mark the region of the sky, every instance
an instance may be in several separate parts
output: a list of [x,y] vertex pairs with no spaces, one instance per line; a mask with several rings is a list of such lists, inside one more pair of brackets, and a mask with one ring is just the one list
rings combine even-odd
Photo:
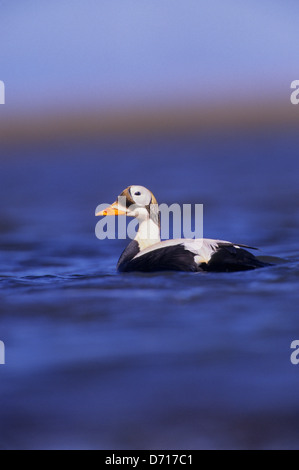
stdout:
[[212,103],[218,103],[224,100],[289,98],[291,81],[299,79],[296,49],[299,37],[297,4],[294,0],[242,0],[158,0],[32,0],[22,1],[0,0],[0,80],[4,81],[6,89],[6,112],[19,112],[23,110],[45,110],[58,107],[94,107],[98,109],[142,103],[148,106],[184,100]]

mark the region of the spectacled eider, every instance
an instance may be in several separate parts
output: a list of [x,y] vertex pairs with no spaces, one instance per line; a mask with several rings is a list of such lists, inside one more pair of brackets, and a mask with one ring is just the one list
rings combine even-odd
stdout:
[[120,194],[121,200],[126,204],[121,204],[118,200],[103,211],[96,213],[96,216],[125,215],[137,218],[139,226],[135,239],[131,241],[120,256],[117,266],[119,272],[130,272],[137,271],[146,272],[169,271],[187,271],[191,272],[204,271],[223,272],[244,271],[269,266],[250,253],[247,249],[256,249],[245,245],[235,244],[227,241],[208,239],[184,239],[184,238],[161,241],[160,234],[160,217],[157,200],[149,190],[142,186],[130,186]]

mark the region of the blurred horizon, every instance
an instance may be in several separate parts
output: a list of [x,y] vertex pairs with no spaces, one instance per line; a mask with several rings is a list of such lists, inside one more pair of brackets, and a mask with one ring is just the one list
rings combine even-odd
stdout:
[[239,102],[233,106],[226,103],[210,106],[200,106],[196,103],[190,104],[173,103],[172,105],[161,107],[132,107],[116,110],[107,108],[106,112],[93,109],[59,112],[49,112],[27,116],[20,115],[8,118],[0,124],[0,140],[3,145],[22,145],[26,143],[32,144],[71,138],[75,141],[79,139],[93,139],[110,137],[123,138],[148,137],[166,134],[170,135],[186,135],[212,133],[220,135],[224,133],[259,132],[296,129],[298,108],[292,104],[263,102],[259,103]]
[[142,2],[135,0],[109,2],[105,0],[98,2],[94,0],[53,1],[49,3],[44,0],[13,3],[3,0],[0,4],[1,11],[0,50],[0,79],[4,81],[6,88],[6,105],[0,109],[0,118],[31,117],[62,112],[76,113],[90,109],[105,114],[108,108],[115,111],[139,108],[167,108],[174,103],[207,108],[228,103],[235,104],[243,101],[259,103],[289,102],[291,81],[297,78],[298,69],[294,59],[294,48],[298,33],[294,2],[245,0],[241,4],[235,0],[204,2],[200,0],[152,2]]

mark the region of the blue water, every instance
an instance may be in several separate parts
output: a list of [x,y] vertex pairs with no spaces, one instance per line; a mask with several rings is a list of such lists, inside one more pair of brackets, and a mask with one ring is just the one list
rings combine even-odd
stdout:
[[[297,131],[252,131],[242,134],[175,137],[171,135],[148,138],[93,141],[70,141],[2,148],[0,183],[1,210],[0,229],[0,340],[5,342],[6,364],[0,366],[0,449],[238,449],[299,448],[299,366],[290,364],[291,342],[299,337],[299,257],[298,240],[299,218],[299,136]],[[152,190],[160,203],[204,203],[204,237],[224,239],[259,247],[261,255],[280,257],[284,261],[272,267],[251,272],[223,273],[117,274],[115,267],[126,240],[98,240],[93,232],[97,221],[93,213],[98,203],[112,203],[121,191],[130,184],[141,184]]]

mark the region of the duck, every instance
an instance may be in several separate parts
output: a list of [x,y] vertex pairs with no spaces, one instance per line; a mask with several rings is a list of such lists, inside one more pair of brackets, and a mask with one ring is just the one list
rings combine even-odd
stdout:
[[160,216],[157,200],[151,191],[143,186],[137,185],[132,185],[123,190],[115,202],[102,211],[96,212],[96,216],[116,216],[123,215],[136,218],[138,222],[138,230],[135,237],[122,252],[117,264],[117,271],[122,272],[151,272],[172,271],[195,272],[228,272],[245,271],[270,266],[248,251],[256,248],[241,244],[236,244],[228,241],[203,238],[180,238],[161,241]]

